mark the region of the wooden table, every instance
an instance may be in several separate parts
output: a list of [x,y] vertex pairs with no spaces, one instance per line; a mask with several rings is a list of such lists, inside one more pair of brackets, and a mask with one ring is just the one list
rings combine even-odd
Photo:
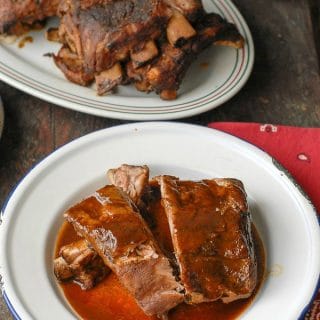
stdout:
[[[272,123],[299,126],[320,127],[320,88],[319,61],[317,55],[317,46],[314,37],[317,32],[313,32],[312,17],[316,12],[316,7],[311,10],[309,1],[291,0],[262,0],[248,1],[234,0],[244,16],[252,32],[255,44],[256,54],[256,60],[253,72],[246,86],[232,99],[219,108],[197,116],[179,121],[197,124],[205,126],[209,121],[234,121]],[[129,122],[96,117],[68,110],[30,96],[0,82],[0,94],[3,99],[5,110],[5,126],[2,138],[0,142],[0,205],[4,203],[10,192],[24,175],[38,162],[58,147],[76,138],[98,129],[109,127]],[[0,319],[5,320],[12,319],[2,299],[0,297]]]

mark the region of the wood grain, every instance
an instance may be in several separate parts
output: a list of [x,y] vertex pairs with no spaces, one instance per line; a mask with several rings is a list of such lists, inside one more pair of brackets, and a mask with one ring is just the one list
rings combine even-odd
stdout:
[[320,75],[320,2],[317,0],[308,0],[310,9],[311,20],[313,32],[314,41],[317,54],[318,66],[318,71]]

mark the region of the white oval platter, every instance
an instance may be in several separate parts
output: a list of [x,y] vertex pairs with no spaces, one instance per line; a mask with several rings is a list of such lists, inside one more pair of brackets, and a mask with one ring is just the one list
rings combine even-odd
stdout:
[[[59,44],[51,43],[46,40],[43,31],[31,32],[33,43],[28,43],[22,48],[18,48],[18,43],[12,44],[0,44],[0,79],[17,88],[39,98],[64,107],[94,115],[118,119],[135,120],[165,120],[192,116],[207,111],[224,103],[236,94],[245,84],[252,70],[254,59],[254,48],[251,33],[245,21],[240,13],[230,0],[204,0],[204,5],[207,11],[219,13],[229,21],[235,23],[239,30],[246,40],[246,46],[240,50],[223,47],[213,47],[204,52],[193,64],[188,72],[180,90],[178,99],[173,101],[163,101],[155,94],[147,94],[139,92],[132,86],[121,86],[117,93],[102,97],[98,97],[94,89],[79,86],[67,81],[62,74],[54,64],[51,58],[43,55],[47,53],[57,53],[59,49]],[[49,26],[57,26],[58,22],[54,18]]]

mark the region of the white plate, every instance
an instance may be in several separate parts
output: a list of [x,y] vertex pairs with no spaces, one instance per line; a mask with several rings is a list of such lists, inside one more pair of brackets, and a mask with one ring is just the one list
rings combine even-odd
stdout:
[[62,320],[75,319],[58,288],[53,275],[52,264],[55,239],[62,220],[62,212],[71,205],[88,195],[106,183],[106,170],[124,163],[137,164],[149,164],[152,175],[163,174],[173,174],[182,178],[197,179],[207,177],[235,177],[243,181],[247,191],[254,221],[262,237],[267,254],[267,270],[271,271],[254,303],[242,316],[242,320],[288,320],[297,319],[309,303],[318,281],[320,266],[320,238],[319,227],[314,208],[298,187],[287,175],[267,154],[245,142],[225,133],[204,127],[175,123],[154,123],[150,122],[119,126],[93,133],[72,142],[53,153],[33,169],[24,179],[13,193],[3,212],[3,224],[0,229],[0,259],[6,300],[17,319]]
[[[213,47],[204,52],[196,61],[189,70],[180,90],[178,99],[174,101],[163,101],[155,94],[147,94],[139,92],[132,86],[122,86],[116,94],[101,97],[97,96],[94,89],[82,87],[68,82],[54,64],[51,59],[42,55],[46,53],[58,51],[60,46],[45,40],[43,31],[30,33],[35,41],[31,44],[27,43],[23,49],[19,49],[17,45],[0,45],[0,79],[30,94],[58,105],[79,111],[106,117],[131,120],[159,120],[180,118],[190,116],[204,112],[220,105],[230,99],[243,87],[251,72],[254,59],[254,49],[251,35],[246,23],[239,12],[230,0],[205,0],[204,4],[208,12],[217,12],[230,21],[235,23],[241,33],[247,39],[244,49],[238,50],[222,47]],[[207,68],[201,67],[204,63],[209,64]],[[58,22],[51,21],[51,24],[58,25]]]

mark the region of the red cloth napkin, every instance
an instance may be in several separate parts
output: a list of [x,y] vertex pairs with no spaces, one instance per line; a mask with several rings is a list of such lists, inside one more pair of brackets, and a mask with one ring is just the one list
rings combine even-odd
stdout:
[[[316,208],[319,215],[320,213],[320,128],[304,128],[285,126],[267,124],[251,123],[215,122],[208,125],[208,126],[231,134],[245,140],[262,149],[272,156],[286,168],[309,196]],[[315,299],[306,315],[305,320],[320,320],[320,289]]]

